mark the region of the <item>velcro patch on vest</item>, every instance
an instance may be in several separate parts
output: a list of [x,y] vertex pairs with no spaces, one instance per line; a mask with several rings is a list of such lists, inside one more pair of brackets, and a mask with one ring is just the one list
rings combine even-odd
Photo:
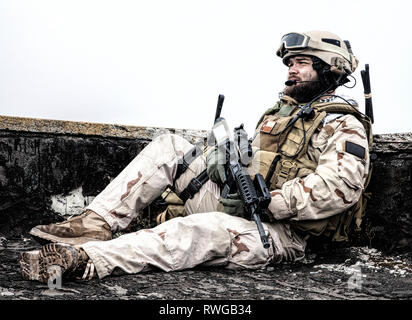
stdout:
[[273,128],[276,124],[276,121],[272,121],[268,120],[270,121],[265,122],[261,128],[260,132],[270,133]]
[[354,155],[362,159],[365,159],[365,155],[366,151],[365,148],[355,143],[349,141],[345,141],[345,150],[346,152]]

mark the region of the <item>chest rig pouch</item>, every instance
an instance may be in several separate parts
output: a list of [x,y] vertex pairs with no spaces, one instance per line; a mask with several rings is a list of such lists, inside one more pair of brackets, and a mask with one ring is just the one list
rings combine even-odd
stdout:
[[260,172],[265,178],[266,183],[270,190],[281,188],[285,182],[296,177],[304,177],[316,170],[317,163],[308,158],[307,151],[309,142],[314,132],[320,125],[326,115],[325,111],[319,112],[315,111],[309,115],[299,118],[291,125],[291,123],[302,109],[298,106],[291,104],[286,104],[281,106],[275,114],[269,114],[264,116],[258,127],[252,147],[256,149],[250,170],[252,175]]

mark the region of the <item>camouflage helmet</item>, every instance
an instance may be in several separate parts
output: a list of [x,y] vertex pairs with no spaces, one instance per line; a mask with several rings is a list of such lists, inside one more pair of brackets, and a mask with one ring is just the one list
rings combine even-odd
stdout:
[[302,33],[293,32],[286,34],[282,37],[280,46],[276,53],[277,55],[283,59],[283,62],[286,66],[290,57],[298,55],[307,55],[317,57],[330,66],[330,71],[337,74],[344,75],[348,75],[354,72],[358,64],[358,59],[354,56],[350,46],[349,41],[344,41],[336,35],[332,33],[324,31],[310,31]]

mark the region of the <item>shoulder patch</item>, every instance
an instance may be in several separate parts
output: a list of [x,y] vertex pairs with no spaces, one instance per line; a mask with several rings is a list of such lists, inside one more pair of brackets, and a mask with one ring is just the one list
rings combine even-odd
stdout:
[[355,143],[349,141],[345,141],[345,150],[346,152],[354,155],[362,159],[365,159],[365,152],[366,154],[365,148]]

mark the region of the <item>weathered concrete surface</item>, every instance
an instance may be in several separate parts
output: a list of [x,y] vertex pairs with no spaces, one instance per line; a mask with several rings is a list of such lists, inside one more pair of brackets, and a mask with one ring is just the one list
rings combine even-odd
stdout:
[[61,220],[69,215],[80,213],[82,207],[103,189],[154,137],[166,132],[179,134],[193,143],[202,143],[207,133],[200,131],[159,128],[149,128],[50,120],[4,117],[0,117],[0,235],[15,236],[21,235],[36,224]]
[[373,164],[373,175],[368,190],[372,195],[368,203],[364,225],[364,235],[370,245],[388,251],[395,250],[412,251],[412,133],[406,133],[402,134],[390,134],[374,135],[373,151],[377,155],[377,159]]
[[151,140],[155,137],[164,132],[169,132],[178,134],[193,142],[197,141],[205,136],[205,131],[199,130],[195,130],[168,128],[132,126],[84,122],[78,122],[58,120],[30,118],[3,116],[0,115],[0,130],[4,131],[40,133],[48,133],[54,135],[89,136],[93,136],[109,138],[119,138],[145,140]]
[[[180,134],[194,143],[204,143],[207,133],[194,131],[159,128],[150,128],[5,117],[0,117],[0,299],[233,299],[412,299],[411,263],[412,161],[412,134],[375,135],[374,151],[378,156],[374,164],[374,174],[368,191],[372,192],[360,238],[353,242],[354,247],[320,246],[314,242],[310,247],[309,259],[302,263],[270,267],[264,271],[231,271],[219,269],[199,269],[173,273],[153,272],[146,274],[106,278],[101,281],[92,280],[91,285],[76,281],[64,283],[61,290],[53,291],[40,283],[25,281],[19,276],[17,261],[19,252],[41,246],[27,235],[27,230],[36,225],[64,220],[68,215],[80,213],[82,207],[90,201],[156,136],[166,131]],[[156,212],[155,208],[148,208],[142,215],[142,219],[131,224],[130,230],[153,225]]]

